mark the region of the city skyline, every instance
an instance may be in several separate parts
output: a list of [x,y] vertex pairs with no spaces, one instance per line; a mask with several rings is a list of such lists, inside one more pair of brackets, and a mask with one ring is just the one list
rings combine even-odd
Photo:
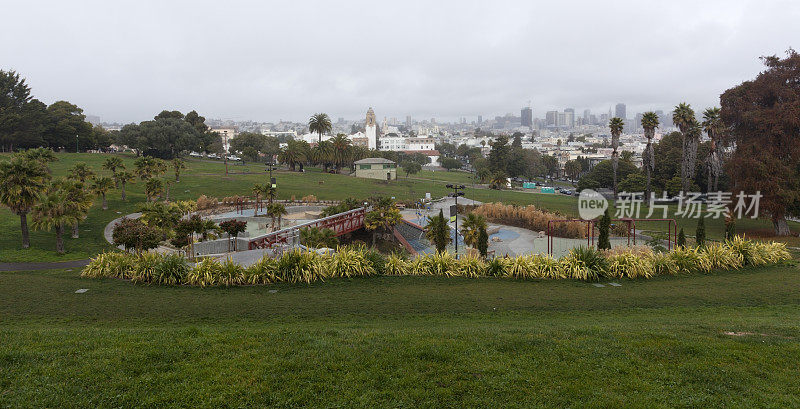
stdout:
[[[163,109],[196,110],[208,118],[275,122],[281,119],[302,122],[315,112],[327,112],[333,118],[360,118],[367,107],[375,107],[377,117],[437,118],[446,121],[517,113],[533,99],[533,116],[570,107],[601,113],[623,101],[630,116],[649,110],[667,110],[684,101],[700,109],[718,105],[718,94],[761,71],[760,55],[782,54],[789,48],[800,6],[792,2],[664,2],[645,6],[633,1],[610,8],[590,1],[568,5],[498,2],[489,7],[461,2],[377,4],[370,2],[268,4],[240,2],[221,4],[213,2],[148,2],[115,6],[88,0],[79,7],[61,2],[13,3],[5,8],[9,16],[37,16],[33,19],[11,18],[0,29],[1,36],[15,40],[0,42],[2,69],[14,69],[26,78],[36,97],[47,103],[66,99],[105,121],[125,123],[146,120]],[[556,19],[541,19],[542,15],[561,15]],[[559,42],[541,41],[546,38],[558,38]]]

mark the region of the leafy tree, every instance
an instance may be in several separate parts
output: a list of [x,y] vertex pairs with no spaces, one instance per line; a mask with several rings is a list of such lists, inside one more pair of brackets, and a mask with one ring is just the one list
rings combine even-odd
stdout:
[[566,174],[570,179],[574,180],[578,179],[582,171],[582,166],[580,162],[576,160],[570,160],[565,163],[564,170]]
[[457,147],[452,143],[444,142],[445,143],[435,144],[434,148],[444,157],[452,158],[456,156],[457,151]]
[[618,154],[617,150],[619,145],[619,137],[624,128],[624,120],[618,117],[614,117],[609,121],[609,126],[612,137],[612,158],[613,180],[613,187],[614,197],[617,197],[618,188],[617,184],[618,162]]
[[703,216],[698,219],[695,237],[696,243],[698,247],[703,247],[705,243],[705,239],[706,237],[704,220]]
[[94,178],[91,187],[93,193],[102,197],[102,209],[106,210],[108,209],[106,197],[106,193],[114,186],[114,181],[109,177],[102,176],[104,177]]
[[607,250],[611,249],[610,236],[609,238],[610,230],[610,226],[611,220],[610,211],[608,207],[603,215],[599,220],[598,226],[599,230],[598,241],[598,249],[603,250]]
[[683,227],[679,231],[676,242],[676,244],[678,248],[682,248],[686,246],[686,238]]
[[451,240],[450,229],[447,221],[443,214],[441,208],[438,216],[428,216],[427,225],[425,231],[426,238],[435,246],[437,252],[444,252]]
[[[613,166],[611,160],[604,160],[594,166],[595,167],[580,180],[582,181],[585,179],[594,181],[599,185],[596,187],[613,188]],[[618,178],[624,180],[629,174],[638,173],[638,169],[632,163],[625,161],[620,161],[618,164]],[[592,188],[586,185],[584,181],[584,188]]]
[[511,152],[511,148],[508,144],[508,137],[504,136],[498,136],[494,141],[490,143],[492,148],[488,156],[488,161],[490,169],[494,173],[498,171],[506,172],[506,166],[510,157]]
[[410,174],[416,174],[421,171],[421,165],[415,162],[407,161],[406,162],[402,162],[400,165],[402,169],[405,172],[407,179]]
[[332,127],[331,121],[328,115],[324,113],[318,113],[313,115],[309,118],[308,125],[310,133],[318,133],[318,142],[322,142],[321,138],[324,133],[328,133],[331,131]]
[[131,183],[135,182],[135,177],[133,173],[124,170],[120,171],[114,173],[113,176],[115,183],[119,185],[121,189],[121,197],[123,201],[126,201],[126,184],[130,182]]
[[179,178],[182,170],[187,168],[186,167],[185,161],[179,158],[174,158],[172,161],[172,165],[174,170],[175,178],[175,182],[180,182]]
[[[667,190],[667,185],[673,178],[677,177],[680,181],[677,191],[683,191],[680,167],[683,160],[683,135],[679,132],[674,132],[663,136],[661,140],[653,146],[655,162],[652,182],[655,187]],[[689,191],[700,191],[700,186],[706,186],[705,179],[705,174],[702,170],[702,164],[696,163],[695,172],[696,178],[691,181]],[[707,154],[711,144],[703,143],[698,146],[698,155],[702,156]],[[725,178],[721,176],[720,185],[724,184]]]
[[445,157],[441,159],[441,163],[442,167],[446,169],[448,171],[450,171],[454,169],[459,169],[464,165],[457,159]]
[[122,246],[129,252],[132,248],[137,254],[147,250],[158,247],[158,245],[163,238],[163,233],[155,227],[147,225],[141,220],[124,217],[114,226],[112,234],[112,240],[116,246]]
[[45,165],[54,162],[58,161],[57,157],[56,157],[51,149],[47,148],[39,147],[41,148],[34,148],[22,151],[17,154],[28,159],[38,161]]
[[761,57],[766,67],[754,80],[747,81],[724,92],[721,96],[721,115],[726,131],[723,136],[728,144],[736,147],[726,165],[726,170],[733,183],[733,191],[754,193],[760,190],[763,196],[760,200],[760,208],[772,221],[776,236],[791,235],[786,216],[800,214],[800,123],[800,54],[790,49],[783,60],[777,56]]
[[15,155],[8,161],[0,161],[0,202],[20,218],[20,225],[22,237],[22,248],[30,248],[29,233],[27,221],[27,215],[36,203],[38,198],[47,188],[50,174],[46,165],[40,161],[30,159],[22,155]]
[[620,191],[625,192],[634,193],[643,192],[646,188],[646,177],[638,172],[632,172],[625,177],[619,184]]
[[[50,119],[50,124],[46,130],[45,137],[50,147],[70,148],[75,147],[85,151],[86,150],[93,147],[91,143],[92,135],[92,125],[85,121],[85,116],[82,109],[73,104],[66,101],[58,101],[47,107],[47,112]],[[81,148],[81,140],[83,145]]]
[[19,130],[28,122],[25,114],[25,110],[31,102],[30,88],[19,74],[12,70],[8,71],[0,70],[0,143],[5,151],[5,148],[12,152],[16,143],[17,146],[22,139],[19,134]]
[[334,248],[340,243],[334,231],[326,228],[322,229],[315,227],[300,228],[300,238],[301,244],[308,247],[317,248],[325,247],[328,248]]
[[166,234],[171,230],[173,230],[183,215],[183,212],[178,205],[169,203],[159,202],[146,202],[138,205],[138,210],[142,213],[140,219],[148,225],[159,229]]
[[504,171],[496,171],[491,177],[490,186],[492,189],[501,190],[507,186],[508,182],[508,177]]
[[244,159],[250,161],[254,162],[258,161],[259,157],[259,153],[258,152],[255,148],[248,146],[243,149],[242,150],[242,155]]
[[487,223],[483,216],[473,213],[468,213],[462,222],[461,231],[465,244],[474,248],[478,247],[480,232],[487,230]]
[[645,200],[649,200],[651,191],[651,173],[655,170],[654,166],[655,162],[652,141],[655,133],[655,129],[659,126],[659,120],[658,115],[654,112],[650,111],[643,114],[641,121],[645,136],[647,139],[647,144],[642,156],[643,162],[643,167],[645,170],[646,175]]
[[386,234],[403,218],[395,205],[394,201],[388,198],[380,198],[373,201],[373,210],[367,213],[365,216],[364,224],[366,229],[373,232],[372,241],[372,246],[375,247],[377,233],[380,232]]
[[548,176],[557,176],[559,169],[559,163],[558,159],[554,156],[550,155],[545,155],[541,157],[542,161],[542,165]]
[[488,234],[486,228],[481,228],[479,231],[476,247],[480,253],[481,257],[485,259],[487,257],[488,249]]
[[288,165],[291,171],[295,171],[298,164],[302,165],[309,155],[310,149],[309,145],[305,141],[295,140],[289,140],[285,148],[282,149],[278,156],[278,160],[282,163]]
[[231,219],[219,223],[219,227],[233,239],[233,250],[236,251],[237,245],[237,239],[239,234],[246,231],[246,221],[239,221],[235,219]]

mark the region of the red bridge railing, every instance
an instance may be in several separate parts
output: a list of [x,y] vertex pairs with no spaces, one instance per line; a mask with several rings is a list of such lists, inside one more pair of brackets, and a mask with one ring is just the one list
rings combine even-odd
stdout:
[[321,229],[330,229],[334,231],[335,237],[358,230],[364,226],[364,220],[367,210],[364,206],[356,209],[300,224],[249,239],[248,250],[269,248],[276,244],[283,244],[292,243],[299,235],[300,229],[314,227]]

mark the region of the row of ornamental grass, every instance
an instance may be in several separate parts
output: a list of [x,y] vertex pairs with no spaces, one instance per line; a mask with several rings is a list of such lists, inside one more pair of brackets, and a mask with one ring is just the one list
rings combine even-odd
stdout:
[[345,278],[390,275],[438,276],[475,278],[480,277],[500,277],[514,279],[573,279],[587,281],[603,279],[644,279],[656,276],[701,273],[780,263],[792,260],[784,243],[750,241],[738,236],[732,240],[696,248],[682,247],[668,253],[654,252],[646,247],[615,248],[604,252],[589,248],[576,248],[559,260],[546,255],[530,255],[507,258],[496,258],[487,261],[475,256],[465,256],[458,259],[446,252],[408,259],[398,255],[385,256],[375,251],[361,247],[347,246],[339,247],[335,253],[328,255],[299,250],[290,251],[277,258],[265,257],[253,265],[245,268],[229,260],[221,262],[214,259],[205,259],[191,266],[182,256],[152,253],[136,254],[120,252],[109,252],[98,255],[82,272],[82,277],[99,278],[110,277],[130,280],[136,283],[171,285],[216,286],[253,285],[279,283],[310,283],[332,278]]

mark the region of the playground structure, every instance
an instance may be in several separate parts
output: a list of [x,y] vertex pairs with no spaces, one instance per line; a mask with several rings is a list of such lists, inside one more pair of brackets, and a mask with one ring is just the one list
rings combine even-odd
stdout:
[[[648,219],[620,218],[618,219],[612,219],[611,222],[625,223],[627,226],[627,236],[612,238],[612,246],[616,241],[617,245],[621,245],[621,240],[627,240],[626,246],[637,245],[637,236],[636,225],[637,221],[642,223],[663,222],[667,222],[667,230],[666,247],[668,251],[677,245],[677,222],[673,219]],[[555,242],[554,227],[556,223],[581,223],[586,225],[586,248],[593,248],[595,245],[595,232],[597,229],[598,220],[570,219],[558,219],[548,221],[548,225],[546,233],[548,255],[553,256],[556,249]],[[571,240],[577,243],[583,241],[583,239],[572,239],[558,238],[562,240]],[[568,245],[570,249],[575,247],[575,245]]]

